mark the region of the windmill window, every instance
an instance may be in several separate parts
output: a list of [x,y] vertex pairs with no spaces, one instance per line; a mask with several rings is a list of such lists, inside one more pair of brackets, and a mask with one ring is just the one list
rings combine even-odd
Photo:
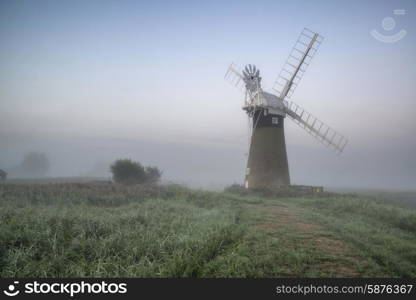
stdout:
[[272,124],[278,124],[278,117],[272,117]]

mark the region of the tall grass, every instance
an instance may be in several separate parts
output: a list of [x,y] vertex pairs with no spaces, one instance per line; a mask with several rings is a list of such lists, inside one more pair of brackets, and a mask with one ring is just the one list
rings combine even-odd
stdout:
[[305,214],[308,218],[321,223],[331,230],[337,233],[339,237],[353,245],[362,252],[362,255],[376,262],[386,274],[390,274],[390,276],[411,277],[416,277],[416,211],[413,209],[407,209],[389,204],[364,198],[333,197],[325,199],[302,199],[297,202],[307,209]]
[[[300,196],[294,193],[251,191],[235,187],[221,193],[191,190],[179,185],[154,186],[150,185],[124,186],[113,184],[60,183],[46,184],[0,184],[0,277],[266,277],[383,276],[416,277],[416,210],[405,209],[381,202],[355,196],[329,193]],[[335,239],[341,250],[320,245],[318,240]]]
[[213,258],[241,237],[242,231],[237,221],[239,211],[226,200],[205,192],[194,192],[179,186],[133,186],[129,187],[114,185],[59,184],[55,185],[0,185],[0,277],[51,277],[89,277],[121,276],[126,277],[166,277],[199,276],[205,263]]

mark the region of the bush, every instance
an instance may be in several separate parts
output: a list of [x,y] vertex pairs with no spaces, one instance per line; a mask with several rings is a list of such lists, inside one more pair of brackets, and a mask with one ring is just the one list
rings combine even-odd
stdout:
[[116,183],[127,184],[137,184],[150,183],[154,184],[159,181],[162,173],[157,167],[144,167],[138,162],[133,161],[129,159],[120,159],[111,164],[111,171],[113,175],[113,179]]
[[146,172],[146,182],[149,183],[154,184],[158,182],[159,181],[162,174],[162,173],[157,167],[153,167],[149,166],[150,167],[146,167],[145,174]]

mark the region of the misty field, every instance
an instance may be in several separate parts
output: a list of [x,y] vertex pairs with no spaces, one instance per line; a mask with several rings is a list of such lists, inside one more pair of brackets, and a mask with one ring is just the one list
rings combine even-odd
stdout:
[[198,191],[175,185],[156,186],[148,185],[125,186],[113,184],[62,183],[48,184],[9,183],[0,185],[0,277],[374,277],[416,277],[416,211],[412,208],[394,207],[393,202],[351,195],[323,194],[319,196],[293,196],[240,191],[216,192]]

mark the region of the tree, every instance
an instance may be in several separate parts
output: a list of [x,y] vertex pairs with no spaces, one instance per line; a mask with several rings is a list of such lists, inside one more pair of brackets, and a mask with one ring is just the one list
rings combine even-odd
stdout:
[[114,162],[111,166],[111,171],[113,175],[113,180],[117,183],[127,184],[131,184],[144,183],[146,180],[146,173],[144,168],[139,162],[135,162],[129,159],[119,159]]
[[146,182],[149,183],[154,184],[158,182],[159,181],[162,174],[162,172],[156,167],[149,166],[145,168],[146,176]]
[[3,171],[5,170],[0,169],[0,180],[6,180],[7,176],[7,172]]
[[26,155],[18,168],[18,172],[21,176],[36,177],[41,177],[46,175],[48,171],[50,166],[49,161],[45,153],[33,152],[31,152]]

